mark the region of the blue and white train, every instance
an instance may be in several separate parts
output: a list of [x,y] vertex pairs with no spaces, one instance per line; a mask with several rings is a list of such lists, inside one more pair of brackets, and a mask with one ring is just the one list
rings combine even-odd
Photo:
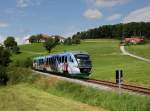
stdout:
[[52,54],[50,55],[37,57],[33,59],[33,69],[42,71],[55,73],[69,75],[67,76],[78,77],[88,77],[90,75],[92,67],[92,65],[90,57],[88,54],[89,53],[82,52],[76,51],[78,52],[67,52],[56,54]]

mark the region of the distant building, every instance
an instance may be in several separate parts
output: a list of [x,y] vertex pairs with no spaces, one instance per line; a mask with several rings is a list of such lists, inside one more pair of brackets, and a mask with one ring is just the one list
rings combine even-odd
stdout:
[[[57,35],[52,35],[50,36],[46,34],[40,34],[40,38],[35,40],[35,42],[44,42],[49,38],[51,37],[52,38],[58,37],[60,43],[63,43],[65,39],[64,37]],[[25,43],[28,44],[30,44],[31,43],[30,38],[32,36],[28,37],[29,38],[25,39]]]
[[51,35],[53,36],[49,36],[53,38],[58,37],[59,38],[59,42],[62,43],[64,42],[65,38],[61,36],[57,35]]
[[127,44],[132,43],[130,44],[135,44],[144,43],[144,38],[138,37],[133,37],[129,38],[125,38],[124,42]]

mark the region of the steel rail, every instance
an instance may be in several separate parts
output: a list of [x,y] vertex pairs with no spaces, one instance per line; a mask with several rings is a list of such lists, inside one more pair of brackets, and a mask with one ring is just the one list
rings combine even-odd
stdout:
[[[119,84],[117,84],[114,82],[103,80],[98,80],[89,78],[85,79],[86,78],[82,79],[84,78],[80,79],[82,78],[73,78],[75,79],[90,83],[97,84],[98,85],[102,85],[114,88],[118,88],[117,89],[119,88]],[[138,86],[126,84],[121,84],[121,87],[122,89],[134,92],[143,94],[147,94],[150,95],[150,88],[146,88],[141,86]],[[59,74],[55,74],[51,73],[51,74],[59,76],[63,76],[64,77],[69,78],[71,77],[61,75]],[[36,70],[36,71],[43,72],[43,71]],[[49,72],[44,72],[47,73]],[[71,79],[73,79],[72,77]]]
[[[150,94],[150,88],[147,88],[139,86],[125,84],[121,84],[121,88],[127,90],[140,93],[146,94]],[[106,86],[118,88],[120,86],[114,82],[107,81],[103,80],[89,79],[86,80],[84,80],[84,81],[96,84],[106,85]]]

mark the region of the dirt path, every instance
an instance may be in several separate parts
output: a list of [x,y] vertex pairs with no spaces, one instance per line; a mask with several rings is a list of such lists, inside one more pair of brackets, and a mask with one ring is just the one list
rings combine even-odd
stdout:
[[120,49],[123,54],[126,55],[136,58],[140,60],[145,61],[150,63],[150,60],[136,55],[132,54],[127,51],[126,51],[124,46],[120,46]]

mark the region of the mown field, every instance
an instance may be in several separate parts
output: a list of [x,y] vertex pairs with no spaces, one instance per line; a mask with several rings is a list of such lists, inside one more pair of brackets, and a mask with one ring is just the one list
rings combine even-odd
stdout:
[[142,57],[144,57],[148,59],[150,59],[150,42],[148,43],[147,43],[143,45],[130,45],[126,47],[127,50],[132,53],[136,55],[138,55]]
[[[115,70],[118,69],[122,69],[124,73],[124,77],[123,78],[125,83],[136,84],[144,86],[150,87],[150,75],[149,77],[150,71],[150,67],[149,69],[150,64],[146,62],[127,56],[123,55],[122,54],[119,49],[119,41],[115,40],[104,40],[106,39],[100,40],[91,40],[93,39],[90,40],[82,41],[82,43],[78,45],[73,45],[69,46],[65,45],[59,45],[51,51],[53,52],[51,53],[56,53],[66,51],[75,51],[73,50],[87,51],[91,56],[93,66],[92,73],[90,77],[92,78],[99,79],[114,81],[115,81]],[[13,56],[13,60],[22,59],[26,58],[27,57],[32,57],[36,56],[43,55],[47,54],[46,50],[43,48],[43,44],[41,43],[37,44],[23,45],[20,46],[22,53],[16,56]],[[147,50],[149,47],[149,45],[145,44],[146,45],[134,46],[132,47],[142,47],[141,49],[143,52],[142,53],[146,55],[150,54],[149,53]],[[142,49],[142,48],[144,49],[143,51]]]

